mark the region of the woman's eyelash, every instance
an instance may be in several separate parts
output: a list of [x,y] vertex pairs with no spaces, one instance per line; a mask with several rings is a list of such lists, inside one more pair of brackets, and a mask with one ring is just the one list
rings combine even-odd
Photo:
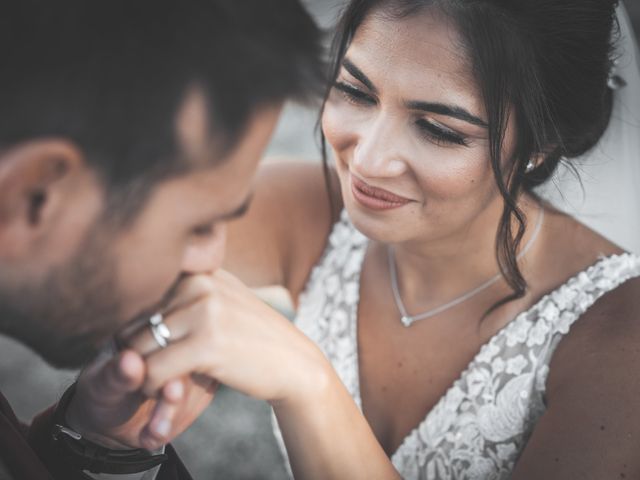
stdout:
[[[416,123],[422,134],[435,143],[445,145],[452,145],[468,146],[466,139],[462,136],[454,132],[436,125],[424,119],[420,119]],[[338,90],[345,96],[346,100],[352,103],[362,105],[371,105],[375,104],[375,99],[357,88],[341,81],[336,81],[334,87]]]
[[454,132],[438,126],[424,119],[420,119],[416,123],[421,132],[431,140],[439,144],[453,144],[463,146],[468,146],[466,138]]
[[375,100],[370,96],[357,88],[343,82],[337,81],[333,86],[342,93],[343,93],[347,100],[354,103],[371,105],[370,104],[375,104]]

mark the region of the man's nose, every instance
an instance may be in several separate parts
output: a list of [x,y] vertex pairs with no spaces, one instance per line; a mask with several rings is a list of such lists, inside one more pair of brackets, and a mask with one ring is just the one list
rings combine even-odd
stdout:
[[224,259],[226,244],[226,237],[227,233],[225,224],[218,224],[210,235],[203,237],[197,237],[192,240],[185,250],[182,265],[182,272],[190,274],[212,273],[221,267]]

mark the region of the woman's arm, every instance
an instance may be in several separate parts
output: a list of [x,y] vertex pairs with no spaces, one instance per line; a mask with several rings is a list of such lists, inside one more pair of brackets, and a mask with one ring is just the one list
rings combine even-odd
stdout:
[[573,326],[571,332],[561,342],[552,360],[547,386],[548,409],[539,421],[511,477],[515,480],[551,479],[625,479],[640,478],[640,411],[637,406],[640,396],[640,292],[640,278],[627,282],[601,299]]
[[355,479],[369,480],[374,479],[396,479],[400,478],[372,431],[368,423],[330,365],[322,381],[308,399],[301,397],[297,399],[272,403],[285,443],[295,479]]
[[298,478],[373,479],[398,478],[393,467],[364,418],[329,362],[317,346],[288,320],[259,299],[232,275],[221,271],[212,276],[196,276],[185,279],[176,291],[175,308],[171,308],[164,321],[172,333],[172,340],[166,348],[159,349],[147,328],[129,343],[146,358],[146,379],[143,391],[152,399],[170,379],[194,375],[212,378],[250,396],[267,401],[273,405],[284,435],[293,468]]
[[[252,287],[280,285],[288,289],[294,299],[303,288],[310,271],[322,253],[333,222],[321,163],[296,161],[268,161],[259,171],[251,206],[243,217],[229,224],[224,268]],[[339,191],[333,198],[336,212],[340,209]]]

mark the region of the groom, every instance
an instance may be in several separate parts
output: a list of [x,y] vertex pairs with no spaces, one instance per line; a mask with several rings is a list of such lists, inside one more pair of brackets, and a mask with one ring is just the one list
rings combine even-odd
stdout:
[[[25,343],[56,367],[79,367],[96,356],[123,327],[155,310],[183,275],[212,272],[220,266],[224,247],[224,222],[242,213],[249,201],[251,180],[286,97],[307,97],[319,83],[319,31],[296,0],[177,0],[63,0],[55,2],[22,1],[4,7],[0,22],[0,200],[0,332]],[[158,478],[190,478],[171,448],[153,453],[130,449],[100,430],[78,434],[64,422],[68,399],[38,417],[29,428],[20,424],[0,393],[0,479],[46,479],[115,478],[122,474],[150,472]],[[87,393],[81,411],[135,426],[139,445],[153,445],[153,435],[139,412],[161,409],[184,401],[179,383],[168,384],[157,401],[136,393],[136,373],[143,374],[140,359],[130,355],[93,365]]]

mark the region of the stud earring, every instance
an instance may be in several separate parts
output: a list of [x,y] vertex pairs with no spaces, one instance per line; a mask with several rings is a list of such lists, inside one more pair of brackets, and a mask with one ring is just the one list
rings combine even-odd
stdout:
[[534,170],[536,166],[532,160],[529,160],[525,169],[525,173],[529,173]]

